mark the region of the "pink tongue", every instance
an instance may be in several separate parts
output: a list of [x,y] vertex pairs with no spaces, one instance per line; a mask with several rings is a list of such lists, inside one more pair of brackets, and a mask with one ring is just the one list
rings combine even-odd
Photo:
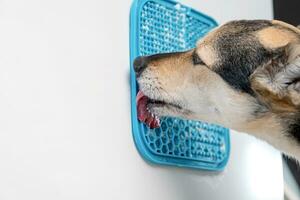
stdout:
[[136,98],[137,107],[138,117],[139,120],[144,123],[152,129],[153,128],[157,128],[161,125],[160,124],[159,118],[156,117],[148,111],[147,106],[149,98],[146,96],[140,91],[139,91]]

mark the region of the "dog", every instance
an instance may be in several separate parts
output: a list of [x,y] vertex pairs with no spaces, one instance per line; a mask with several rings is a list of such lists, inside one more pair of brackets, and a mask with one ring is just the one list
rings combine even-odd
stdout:
[[[286,154],[300,161],[300,30],[292,25],[276,20],[240,20],[229,22],[213,30],[198,41],[196,47],[184,52],[168,53],[145,56],[141,56],[135,59],[134,68],[141,95],[147,98],[146,105],[147,112],[151,113],[152,119],[163,116],[171,116],[208,122],[221,125],[225,127],[250,134],[267,142]],[[153,122],[148,120],[148,125]]]

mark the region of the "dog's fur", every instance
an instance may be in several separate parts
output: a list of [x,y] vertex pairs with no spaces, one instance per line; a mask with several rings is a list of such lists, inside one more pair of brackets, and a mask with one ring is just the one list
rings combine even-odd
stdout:
[[150,111],[159,116],[175,116],[189,119],[205,121],[222,125],[239,131],[248,133],[266,141],[285,153],[300,160],[300,29],[280,21],[254,20],[241,20],[227,23],[214,30],[198,41],[196,48],[185,52],[162,54],[144,57],[144,64],[136,67],[138,69],[137,78],[140,88],[150,99],[166,102],[157,104],[153,102],[148,105]]

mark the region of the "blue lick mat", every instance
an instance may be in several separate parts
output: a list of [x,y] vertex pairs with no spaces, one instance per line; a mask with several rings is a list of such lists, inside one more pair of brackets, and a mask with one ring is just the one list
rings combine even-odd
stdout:
[[134,58],[140,55],[146,55],[167,52],[181,51],[195,47],[196,41],[217,25],[213,19],[190,8],[169,0],[135,0],[132,5],[130,19],[130,41],[131,105],[132,125],[134,141],[141,155],[146,159],[154,163],[211,170],[222,170],[228,161],[230,148],[229,139],[229,130],[222,127],[205,123],[175,118],[166,117],[161,119],[161,127],[156,129],[150,129],[146,126],[137,120],[136,96],[138,88],[135,77],[132,65]]

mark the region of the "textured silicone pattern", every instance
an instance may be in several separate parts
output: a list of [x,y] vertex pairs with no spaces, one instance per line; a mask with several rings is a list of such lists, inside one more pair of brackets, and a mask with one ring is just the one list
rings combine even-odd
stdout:
[[141,55],[146,55],[164,52],[169,52],[180,51],[188,49],[194,47],[198,39],[202,37],[206,33],[211,29],[211,25],[199,20],[192,17],[188,15],[189,9],[177,3],[174,7],[168,7],[164,5],[159,4],[152,1],[148,1],[143,5],[140,17],[140,26],[139,49]]
[[[133,135],[137,146],[140,152],[146,159],[156,163],[197,168],[213,170],[220,170],[224,168],[229,156],[229,133],[228,129],[218,126],[205,123],[168,117],[161,118],[161,127],[156,129],[150,129],[137,121],[135,97],[137,91],[137,87],[134,73],[131,66],[132,112]],[[165,52],[183,51],[195,47],[196,41],[217,25],[212,19],[202,14],[182,5],[172,1],[154,0],[136,0],[133,5],[131,12],[131,65],[135,56],[142,55],[147,55]]]
[[225,141],[223,136],[224,128],[219,127],[210,125],[203,123],[187,120],[182,120],[175,118],[163,118],[161,123],[161,127],[156,129],[150,129],[144,126],[146,143],[149,147],[153,153],[160,155],[166,156],[177,157],[186,159],[190,160],[191,159],[199,161],[212,162],[219,162],[223,160],[226,156]]

